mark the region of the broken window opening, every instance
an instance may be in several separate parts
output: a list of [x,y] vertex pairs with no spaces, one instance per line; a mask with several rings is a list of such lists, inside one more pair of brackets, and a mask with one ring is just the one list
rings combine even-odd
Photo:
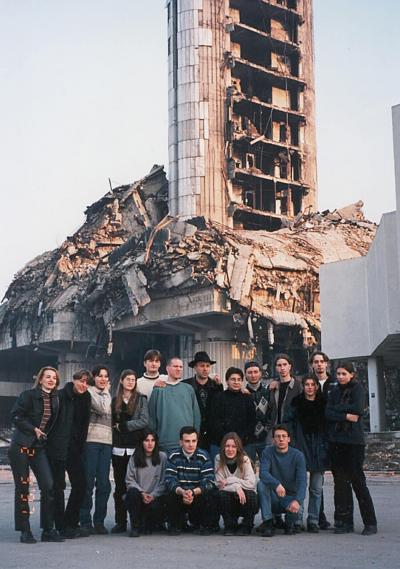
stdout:
[[285,143],[287,140],[288,129],[286,124],[280,124],[279,131],[279,140],[281,143]]
[[250,153],[246,153],[246,168],[254,168],[255,166],[255,158],[254,154]]

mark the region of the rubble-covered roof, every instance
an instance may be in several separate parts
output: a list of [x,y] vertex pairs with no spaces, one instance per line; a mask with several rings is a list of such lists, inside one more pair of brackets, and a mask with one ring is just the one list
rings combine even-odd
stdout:
[[109,325],[129,314],[136,314],[153,299],[167,297],[180,292],[201,287],[213,286],[224,292],[230,300],[243,310],[263,317],[278,325],[297,326],[317,333],[320,327],[318,270],[321,263],[361,256],[366,253],[376,231],[376,225],[364,220],[357,204],[344,210],[314,214],[303,214],[288,223],[288,227],[274,232],[231,229],[200,218],[184,221],[166,215],[166,178],[162,167],[156,166],[148,176],[133,184],[115,189],[86,209],[87,219],[83,226],[58,249],[41,255],[29,263],[16,275],[6,294],[7,302],[0,307],[0,329],[34,313],[36,318],[57,311],[76,311]]

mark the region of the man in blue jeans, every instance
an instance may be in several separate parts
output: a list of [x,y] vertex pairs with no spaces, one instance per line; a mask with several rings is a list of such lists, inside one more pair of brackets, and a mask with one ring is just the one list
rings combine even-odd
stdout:
[[289,446],[290,440],[290,434],[288,429],[285,425],[279,424],[272,429],[273,445],[265,448],[261,456],[260,479],[258,486],[258,491],[263,521],[261,535],[265,538],[274,536],[273,514],[285,513],[285,534],[290,535],[295,534],[295,524],[298,519],[298,515],[302,507],[306,492],[307,477],[305,459],[302,452]]

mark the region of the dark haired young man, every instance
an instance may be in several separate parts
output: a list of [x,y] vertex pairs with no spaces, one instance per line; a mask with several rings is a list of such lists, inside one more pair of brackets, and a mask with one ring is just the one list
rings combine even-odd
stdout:
[[[91,398],[87,388],[91,375],[89,371],[83,369],[74,373],[72,381],[67,383],[59,392],[60,410],[56,423],[47,441],[47,452],[54,479],[54,516],[56,528],[63,537],[70,539],[78,537],[86,537],[91,534],[87,529],[79,526],[79,518],[80,508],[84,498],[86,489],[86,481],[83,457],[84,444],[86,440],[90,415]],[[71,484],[71,490],[66,508],[64,503],[65,477],[66,470]]]
[[259,459],[266,445],[269,422],[269,406],[270,392],[267,387],[262,381],[262,370],[260,365],[255,361],[250,361],[245,364],[245,376],[247,381],[246,388],[253,401],[256,417],[256,423],[253,438],[246,446],[246,452],[254,463],[258,455]]
[[206,352],[202,351],[196,353],[193,360],[187,364],[194,370],[194,376],[182,381],[192,386],[195,392],[201,415],[201,423],[199,435],[199,447],[208,450],[210,445],[210,442],[207,430],[207,413],[212,400],[216,394],[223,391],[223,387],[221,382],[218,377],[210,378],[210,369],[216,362],[210,359]]
[[212,400],[208,411],[207,424],[207,428],[210,439],[210,454],[213,461],[220,450],[220,444],[223,436],[229,432],[236,432],[241,439],[244,446],[253,440],[256,421],[255,410],[253,402],[250,396],[242,392],[244,376],[242,369],[231,367],[226,371],[225,377],[227,388],[226,390],[217,394]]
[[165,474],[165,482],[168,490],[167,501],[167,514],[169,521],[170,535],[178,535],[181,531],[185,513],[188,513],[190,522],[195,526],[200,526],[200,534],[207,535],[212,533],[215,520],[214,514],[216,489],[214,480],[214,469],[208,453],[202,449],[198,449],[198,433],[192,426],[184,426],[180,431],[180,449],[172,452],[168,459]]
[[326,400],[330,392],[337,384],[336,379],[332,377],[328,370],[329,368],[329,357],[324,352],[320,351],[316,351],[311,354],[309,360],[309,364],[313,374],[316,379],[318,379],[322,392]]
[[285,513],[285,534],[292,535],[295,531],[295,527],[306,493],[307,476],[305,458],[302,452],[290,446],[290,434],[288,429],[285,425],[279,424],[272,429],[273,445],[265,448],[261,456],[260,475],[260,480],[258,484],[258,492],[261,508],[263,524],[261,535],[266,538],[274,536],[273,514]]
[[[336,385],[337,387],[337,381],[329,372],[329,358],[326,353],[319,351],[314,351],[309,358],[309,363],[314,377],[318,380],[323,395],[326,401],[327,401],[329,394]],[[331,528],[331,524],[327,519],[324,510],[324,496],[322,491],[321,504],[319,516],[319,525],[320,529],[325,530]]]
[[141,394],[146,396],[149,401],[153,388],[156,386],[164,386],[168,375],[160,374],[159,371],[161,364],[162,356],[160,351],[156,349],[151,349],[146,352],[144,356],[144,363],[145,371],[142,377],[137,379],[137,391]]

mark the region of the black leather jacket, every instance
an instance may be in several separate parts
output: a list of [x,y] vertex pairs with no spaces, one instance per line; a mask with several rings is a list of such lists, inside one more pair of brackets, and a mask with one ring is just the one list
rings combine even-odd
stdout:
[[[34,428],[39,427],[43,416],[44,408],[43,399],[40,386],[35,388],[22,392],[13,407],[11,413],[11,419],[15,429],[12,437],[11,444],[16,444],[21,446],[32,447],[39,442],[35,433]],[[57,390],[55,390],[50,394],[52,412],[51,417],[45,428],[46,434],[49,434],[54,426],[59,410],[59,402]]]

